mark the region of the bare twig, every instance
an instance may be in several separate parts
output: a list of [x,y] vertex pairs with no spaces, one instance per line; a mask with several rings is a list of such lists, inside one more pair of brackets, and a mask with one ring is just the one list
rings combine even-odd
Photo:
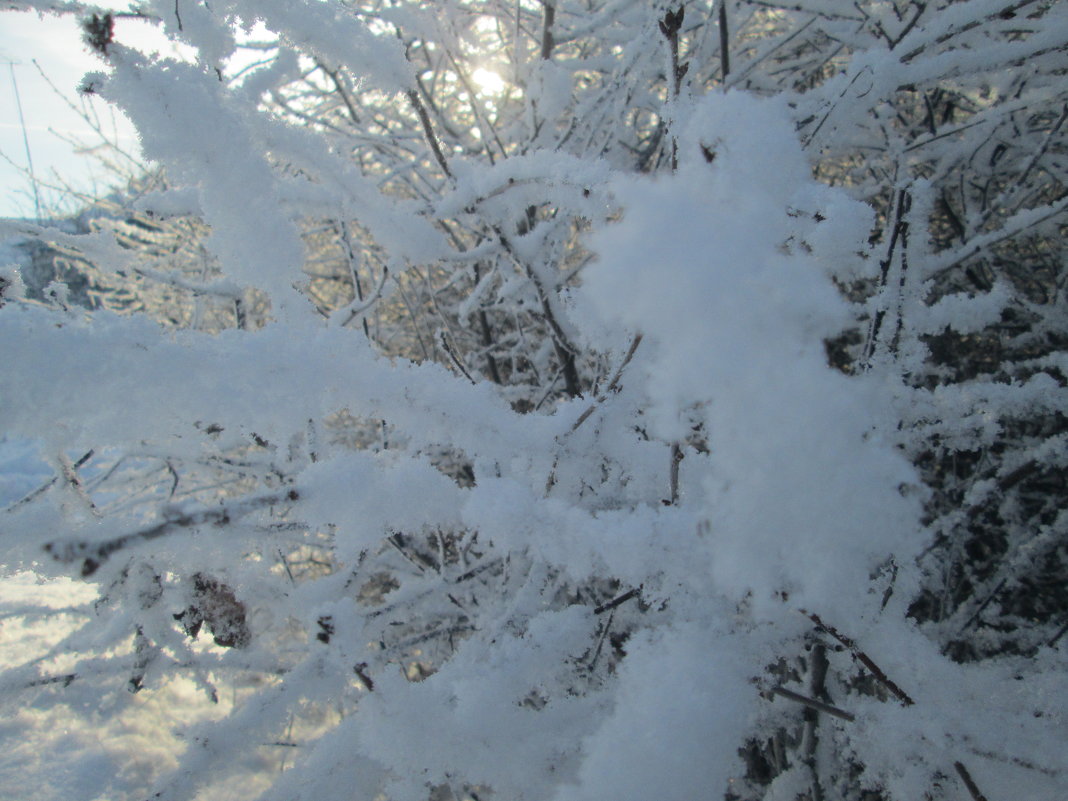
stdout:
[[608,617],[601,626],[597,643],[595,647],[588,666],[588,672],[592,674],[596,668],[597,663],[603,648],[603,643],[607,637],[614,619],[614,611],[611,611]]
[[1025,168],[1013,182],[1012,186],[1008,187],[986,207],[976,227],[981,228],[1000,209],[1007,200],[1013,188],[1024,185],[1034,168],[1047,152],[1056,135],[1068,117],[1068,104],[1065,104],[1060,115],[1046,135],[1040,147],[1036,149]]
[[974,801],[987,801],[986,798],[979,789],[966,768],[960,761],[955,761],[954,766],[958,774],[965,785]]
[[383,267],[382,275],[377,287],[368,299],[355,308],[350,309],[344,321],[342,322],[341,327],[348,327],[352,322],[375,304],[381,297],[386,281],[390,275],[388,267]]
[[[681,6],[673,12],[668,10],[659,24],[659,29],[667,41],[670,49],[671,95],[671,100],[678,100],[680,93],[682,80],[688,69],[688,65],[680,65],[679,58],[679,34],[684,18],[685,8]],[[672,136],[671,141],[672,148],[671,159],[671,168],[673,172],[677,171],[678,165],[678,150],[676,137]]]
[[[819,710],[809,706],[804,713],[804,724],[801,747],[803,758],[809,769],[812,801],[822,801],[825,797],[821,780],[821,773],[819,769],[819,751],[818,747],[820,735],[818,729],[820,719]],[[826,646],[819,642],[814,642],[808,660],[809,673],[808,692],[810,697],[825,703],[829,702],[825,684],[829,665],[826,655]]]
[[[486,309],[479,307],[478,316],[482,344],[485,351],[485,356],[490,377],[493,382],[497,384],[503,383],[497,362],[492,352],[492,348],[495,344]],[[480,279],[479,269],[477,263],[474,268],[476,286]]]
[[354,125],[359,126],[361,121],[350,96],[341,79],[340,70],[331,70],[321,63],[319,65],[326,75],[330,77],[335,87],[335,90],[342,100]]
[[992,248],[1003,241],[1039,225],[1068,210],[1068,198],[1062,198],[1052,204],[1019,212],[1006,220],[998,230],[974,237],[969,244],[957,250],[941,254],[928,267],[927,278],[928,282],[941,278],[944,274],[977,255]]
[[719,4],[718,15],[720,46],[721,81],[725,83],[730,72],[729,49],[729,36],[727,12],[726,4],[727,0],[720,0]]
[[803,610],[801,611],[822,631],[828,634],[849,650],[855,658],[863,664],[877,681],[881,684],[905,706],[911,706],[916,702],[884,673],[867,654],[860,650],[855,641],[840,632],[832,626],[826,623],[815,613],[808,613]]
[[543,25],[540,57],[544,61],[550,59],[555,42],[552,31],[555,19],[555,0],[545,0],[544,5]]
[[[53,476],[47,481],[17,501],[8,506],[4,511],[10,513],[23,506],[31,502],[46,492],[58,482],[58,476]],[[90,449],[71,465],[76,470],[86,463],[94,454],[94,450]]]
[[354,671],[369,692],[374,691],[374,683],[367,672],[368,664],[365,662],[361,662],[354,666]]
[[280,547],[277,551],[279,558],[292,585],[296,585],[296,581],[289,564],[289,563]]
[[834,706],[800,694],[780,686],[775,686],[772,690],[773,693],[780,696],[801,704],[807,707],[833,716],[851,722],[855,721],[855,716],[851,713]]
[[679,442],[673,442],[671,448],[669,471],[670,500],[665,503],[668,505],[677,505],[679,494],[679,467],[684,455]]
[[549,327],[555,351],[562,366],[562,374],[565,380],[565,386],[569,397],[577,397],[581,394],[580,385],[575,359],[577,349],[570,341],[559,322],[551,304],[549,291],[533,266],[520,257],[509,239],[498,225],[493,225],[492,229],[506,253],[524,271],[536,290],[546,322]]
[[65,454],[60,453],[57,461],[64,479],[78,497],[86,506],[94,517],[100,517],[100,513],[96,505],[86,490],[81,479],[77,473],[75,466]]
[[1065,623],[1048,642],[1047,645],[1050,647],[1054,647],[1058,642],[1068,631],[1068,623]]
[[59,675],[46,677],[28,682],[24,686],[29,688],[54,684],[62,684],[64,688],[69,687],[71,683],[77,679],[78,675],[73,673]]
[[623,371],[632,359],[644,336],[639,332],[634,338],[626,354],[606,388],[604,392],[597,396],[594,401],[576,420],[569,430],[570,434],[579,428],[607,398],[609,394],[617,390],[619,381]]
[[[880,261],[880,289],[886,290],[891,266],[895,257],[895,253],[900,245],[901,276],[900,280],[902,287],[906,279],[907,263],[908,222],[907,215],[911,208],[911,195],[906,189],[900,189],[897,194],[895,217],[885,258]],[[870,369],[878,346],[882,325],[887,312],[887,308],[881,308],[872,317],[861,361],[862,369]],[[899,313],[899,326],[901,321]]]
[[425,136],[438,163],[444,173],[451,180],[453,176],[442,151],[440,143],[435,134],[425,105],[415,89],[410,89],[406,94],[413,108],[416,112],[421,122]]
[[[982,25],[986,24],[998,17],[1005,18],[1005,15],[1013,15],[1024,7],[1034,4],[1038,0],[1024,0],[1020,2],[1011,3],[995,10],[991,13],[981,18],[970,19],[963,24],[954,26],[934,40],[933,45],[937,46],[943,44],[950,39]],[[930,46],[926,43],[917,47],[900,58],[901,63],[906,64],[924,52]]]
[[236,518],[263,507],[287,501],[295,501],[300,497],[296,490],[290,490],[284,494],[275,493],[252,496],[227,505],[176,514],[153,526],[101,541],[73,540],[54,540],[43,547],[56,561],[67,564],[82,560],[82,576],[91,576],[113,554],[129,546],[161,537],[178,530],[201,525],[226,525]]
[[[642,340],[642,333],[637,333],[634,338],[625,356],[605,390],[594,399],[593,403],[582,412],[563,437],[568,436],[576,431],[594,412],[607,398],[609,394],[617,390],[619,385],[619,380],[625,367],[629,364]],[[557,457],[554,462],[546,482],[545,493],[549,493],[556,482],[556,475]]]
[[600,605],[594,609],[594,614],[602,614],[607,611],[615,609],[630,599],[641,596],[642,587],[638,586],[620,595],[615,598]]
[[451,361],[458,371],[462,373],[473,385],[477,383],[460,360],[449,342],[445,330],[439,330],[438,334],[438,338],[443,349],[450,358]]

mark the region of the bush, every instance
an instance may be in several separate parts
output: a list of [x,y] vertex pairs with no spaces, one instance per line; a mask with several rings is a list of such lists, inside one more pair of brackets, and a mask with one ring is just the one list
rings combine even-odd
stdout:
[[56,241],[95,272],[120,275],[136,303],[100,301],[93,313],[21,297],[14,273],[5,285],[4,431],[37,441],[55,477],[5,511],[4,564],[87,581],[97,593],[81,624],[46,654],[5,672],[6,703],[56,705],[111,719],[187,680],[217,712],[173,721],[184,743],[171,766],[78,785],[86,797],[453,798],[1055,798],[1066,791],[1061,649],[1066,628],[1064,231],[1065,7],[1059,2],[797,3],[473,2],[155,2],[131,10],[188,47],[188,60],[147,55],[123,43],[122,17],[67,3],[108,68],[83,84],[130,115],[163,179],[94,234],[58,236],[25,223],[10,232]]

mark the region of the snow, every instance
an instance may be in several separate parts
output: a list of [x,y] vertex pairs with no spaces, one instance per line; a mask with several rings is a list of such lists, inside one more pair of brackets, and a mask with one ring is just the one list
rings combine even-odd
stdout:
[[36,447],[31,440],[21,439],[9,439],[5,436],[0,442],[0,508],[5,507],[21,499],[52,477],[52,472],[38,456]]
[[[892,47],[859,48],[845,72],[811,93],[688,92],[664,107],[660,34],[650,7],[617,2],[603,9],[602,75],[567,49],[589,22],[569,9],[552,59],[516,65],[518,101],[500,98],[494,132],[516,145],[491,160],[448,114],[491,137],[481,112],[400,103],[415,82],[414,58],[443,59],[433,78],[464,54],[466,6],[397,4],[386,12],[322,2],[223,0],[193,7],[157,0],[146,5],[197,56],[165,59],[110,42],[107,72],[89,76],[100,95],[125,110],[176,188],[138,201],[163,217],[195,210],[211,231],[198,244],[218,262],[230,301],[255,287],[270,301],[266,324],[213,332],[168,329],[145,316],[5,296],[0,315],[0,518],[0,702],[5,708],[0,790],[11,797],[180,801],[184,799],[486,798],[556,801],[716,798],[727,790],[790,800],[839,769],[842,788],[875,787],[889,799],[919,798],[966,762],[991,797],[1054,797],[1066,774],[1063,669],[1054,644],[962,665],[908,615],[929,580],[921,560],[934,535],[916,453],[931,440],[959,450],[999,451],[1007,418],[1064,411],[1064,382],[1047,371],[942,384],[908,380],[925,362],[925,333],[985,331],[1020,295],[1006,282],[928,300],[931,282],[974,251],[1048,219],[1060,206],[1025,209],[941,255],[921,236],[934,207],[934,182],[910,182],[912,242],[882,267],[869,241],[877,213],[854,195],[813,178],[812,153],[832,152],[877,117],[864,96],[893,97],[900,77],[966,76],[983,54],[951,47],[914,60]],[[374,260],[377,279],[400,296],[408,316],[384,320],[424,346],[389,349],[342,314],[316,313],[304,290],[315,235],[360,228],[337,281]],[[348,71],[372,123],[340,134],[335,111],[351,102],[305,81],[300,124],[263,104],[315,64]],[[889,315],[868,363],[848,376],[828,365],[826,341],[878,314]],[[1065,462],[1063,436],[1028,443],[961,497],[984,502],[1023,465]],[[9,221],[4,232],[54,239],[120,271],[135,260],[104,231],[82,237]],[[232,87],[217,70],[233,57],[237,30],[260,26],[274,37],[267,60]],[[1004,554],[1004,582],[1060,541],[1068,516],[1060,513]],[[758,788],[744,750],[802,730],[812,752],[791,741],[777,775]],[[931,47],[992,3],[959,4],[940,27],[906,36],[899,48]],[[1045,31],[991,48],[995,64],[1047,46],[1061,34]],[[493,353],[508,363],[513,385],[501,388],[471,367]],[[587,395],[556,388],[571,350]],[[611,117],[637,109],[659,119],[644,132]],[[842,289],[868,281],[876,299],[852,304]],[[841,714],[804,717],[797,697]],[[811,2],[796,15],[834,15],[833,4]],[[514,28],[540,18],[518,3]],[[872,17],[900,32],[888,5]],[[434,42],[401,41],[405,26]],[[430,151],[441,136],[448,170]],[[458,357],[448,337],[471,338]],[[818,653],[831,668],[817,681]]]

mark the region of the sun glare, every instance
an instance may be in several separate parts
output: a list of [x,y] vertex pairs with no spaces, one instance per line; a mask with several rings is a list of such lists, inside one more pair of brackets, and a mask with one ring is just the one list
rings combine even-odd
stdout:
[[483,68],[477,68],[472,74],[472,78],[480,94],[487,95],[495,95],[501,93],[505,87],[505,82],[498,74],[490,70]]

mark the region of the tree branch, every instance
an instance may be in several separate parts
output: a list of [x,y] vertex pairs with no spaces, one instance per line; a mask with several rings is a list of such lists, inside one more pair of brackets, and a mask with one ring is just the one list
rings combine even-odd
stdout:
[[106,540],[95,542],[84,540],[55,540],[44,545],[44,550],[58,562],[67,564],[82,560],[81,576],[91,576],[113,554],[130,546],[155,539],[185,528],[208,524],[224,526],[236,519],[257,509],[286,501],[295,501],[300,497],[296,490],[289,490],[286,494],[276,493],[247,497],[229,505],[176,514],[153,526]]
[[855,721],[855,716],[851,713],[834,706],[800,694],[780,686],[776,686],[772,690],[773,693],[780,696],[801,704],[816,711],[823,712],[838,718],[851,722]]
[[832,626],[822,621],[816,613],[808,613],[803,610],[801,611],[822,631],[828,634],[849,650],[855,658],[863,664],[877,681],[906,706],[914,705],[913,699],[906,693],[882,671],[867,654],[860,650],[855,641],[840,632]]
[[954,767],[968,790],[974,801],[987,801],[986,797],[982,794],[966,768],[960,761],[955,761]]

